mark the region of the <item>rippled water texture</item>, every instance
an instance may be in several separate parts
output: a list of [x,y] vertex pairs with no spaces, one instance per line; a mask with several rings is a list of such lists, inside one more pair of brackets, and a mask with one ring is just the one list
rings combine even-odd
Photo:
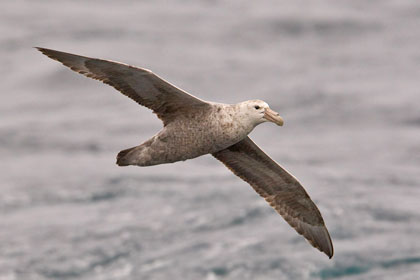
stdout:
[[[61,1],[17,0],[0,2],[0,95],[0,279],[90,279],[417,279],[420,272],[420,110],[420,1],[277,1]],[[321,210],[335,244],[335,255],[332,260],[315,250],[301,237],[247,185],[210,156],[180,163],[144,168],[115,166],[116,152],[145,141],[161,128],[160,121],[146,109],[142,108],[110,87],[76,74],[40,54],[32,46],[39,46],[120,61],[148,68],[180,87],[204,99],[229,103],[258,98],[266,101],[285,118],[284,128],[265,123],[252,132],[251,137],[271,156],[300,180]]]

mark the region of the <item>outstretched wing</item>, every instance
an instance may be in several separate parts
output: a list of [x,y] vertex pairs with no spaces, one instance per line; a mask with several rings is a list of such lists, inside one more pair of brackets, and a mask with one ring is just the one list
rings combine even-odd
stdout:
[[207,102],[201,100],[189,94],[165,81],[147,69],[138,68],[128,65],[116,62],[86,57],[58,51],[42,48],[36,48],[47,56],[60,62],[71,69],[88,77],[99,80],[115,88],[141,105],[145,106],[153,110],[165,125],[175,118],[179,114],[186,110],[192,110],[195,108],[199,108],[210,106]]
[[238,143],[218,152],[212,155],[223,163],[236,175],[251,185],[255,190],[259,194],[300,234],[304,236],[310,243],[310,244],[326,254],[330,259],[333,255],[333,247],[331,239],[322,217],[318,209],[299,182],[294,177],[281,167],[261,150],[249,137],[248,137]]

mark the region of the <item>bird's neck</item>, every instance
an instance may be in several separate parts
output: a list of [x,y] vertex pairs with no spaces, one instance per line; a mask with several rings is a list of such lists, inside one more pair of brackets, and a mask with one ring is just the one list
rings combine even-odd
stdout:
[[248,135],[258,124],[253,121],[249,114],[248,110],[241,105],[241,103],[237,104],[231,105],[234,113],[234,121],[237,125],[237,129],[239,129]]

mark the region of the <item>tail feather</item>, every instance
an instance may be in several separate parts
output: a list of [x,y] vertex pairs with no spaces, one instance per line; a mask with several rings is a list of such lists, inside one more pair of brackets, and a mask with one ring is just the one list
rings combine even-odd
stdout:
[[137,147],[133,147],[131,148],[130,148],[120,151],[117,156],[117,165],[122,166],[127,166],[133,163],[128,155]]

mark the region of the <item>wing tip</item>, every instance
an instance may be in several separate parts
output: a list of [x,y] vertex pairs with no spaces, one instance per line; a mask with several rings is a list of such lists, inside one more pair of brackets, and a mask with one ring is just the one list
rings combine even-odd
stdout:
[[334,249],[333,245],[332,240],[329,233],[327,227],[326,229],[325,224],[323,227],[327,238],[327,242],[328,246],[327,245],[328,250],[323,252],[326,253],[329,258],[329,259],[333,259],[332,258],[334,254]]
[[334,253],[333,243],[327,228],[323,223],[318,225],[302,224],[301,221],[297,223],[291,219],[284,219],[296,230],[298,234],[302,235],[313,247],[317,249],[321,252],[328,256],[329,260],[333,257]]
[[[319,250],[327,255],[329,259],[332,259],[334,252],[333,244],[329,233],[325,225],[320,225],[322,226],[318,226],[318,229],[313,231],[313,235],[312,236],[313,238],[310,243]],[[308,238],[305,236],[304,234],[305,238]]]
[[57,58],[57,54],[59,54],[63,52],[56,51],[54,50],[41,47],[33,47],[42,53],[43,54],[50,58],[62,62]]
[[45,54],[49,51],[53,51],[52,50],[45,48],[41,47],[37,47],[38,46],[34,47],[32,48],[34,48],[41,52],[41,53]]
[[327,255],[329,259],[333,259],[332,258],[334,254],[334,251],[332,245],[332,243],[330,247],[329,245],[329,250],[322,250],[322,252],[323,252]]

